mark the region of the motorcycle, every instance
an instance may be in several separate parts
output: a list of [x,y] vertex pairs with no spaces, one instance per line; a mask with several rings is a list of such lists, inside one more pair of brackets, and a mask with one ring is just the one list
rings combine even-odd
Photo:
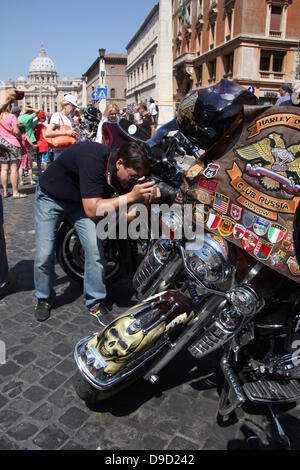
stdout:
[[[153,156],[151,164],[152,168],[151,178],[155,179],[160,186],[165,202],[173,200],[183,181],[184,171],[177,165],[176,160],[177,155],[186,155],[182,142],[167,138],[167,134],[178,129],[176,119],[161,128],[158,135],[150,142],[152,148]],[[102,241],[106,262],[106,282],[113,282],[122,277],[133,277],[138,265],[138,248],[144,250],[148,243],[146,243],[147,236],[144,241],[140,240],[134,241],[130,240],[108,239]],[[85,258],[83,249],[75,229],[65,220],[59,228],[56,244],[56,257],[62,269],[70,278],[79,283],[83,283]],[[146,136],[141,128],[131,124],[126,119],[122,119],[117,123],[104,123],[103,128],[103,133],[106,137],[106,144],[113,149],[118,148],[131,141],[142,141]],[[164,138],[166,141],[162,150],[161,143]],[[194,150],[196,156],[200,155]]]
[[[162,232],[166,226],[172,235],[166,238],[163,232],[157,240],[150,240],[146,253],[133,278],[133,283],[139,302],[95,334],[88,335],[76,344],[74,354],[78,369],[75,388],[79,396],[88,403],[108,399],[141,377],[153,384],[157,383],[163,370],[177,355],[186,349],[198,361],[219,351],[223,381],[218,410],[220,417],[227,418],[246,402],[266,405],[276,426],[280,442],[290,448],[289,439],[282,428],[273,406],[296,402],[300,397],[300,345],[299,247],[298,243],[299,217],[293,234],[293,225],[300,194],[299,149],[297,132],[300,115],[299,109],[260,108],[241,86],[222,80],[218,86],[192,91],[181,102],[178,112],[179,133],[173,137],[177,146],[180,139],[192,147],[206,151],[186,173],[185,186],[176,202],[193,204],[192,221],[194,225],[200,220],[203,229],[192,242],[184,236],[178,239],[174,235],[177,229],[183,226],[182,213],[171,210],[162,215]],[[251,106],[242,107],[245,102]]]

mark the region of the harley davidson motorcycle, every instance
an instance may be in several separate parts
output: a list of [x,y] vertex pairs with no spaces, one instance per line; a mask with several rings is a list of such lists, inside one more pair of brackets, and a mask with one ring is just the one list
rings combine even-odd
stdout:
[[[299,135],[300,109],[296,107],[261,107],[256,105],[255,97],[238,85],[222,80],[217,86],[190,92],[180,103],[177,118],[179,130],[172,139],[206,151],[187,172],[179,195],[174,197],[179,204],[188,203],[193,205],[193,223],[201,221],[203,229],[192,243],[183,236],[180,240],[173,236],[180,223],[180,212],[163,213],[161,238],[148,242],[147,252],[133,277],[138,303],[95,334],[88,335],[77,343],[74,354],[78,369],[75,387],[79,396],[87,402],[105,400],[142,377],[153,384],[157,383],[166,365],[185,349],[198,361],[216,352],[220,353],[220,367],[224,379],[218,410],[221,417],[227,417],[247,401],[267,405],[275,424],[280,441],[288,448],[290,443],[273,408],[275,404],[295,403],[300,397],[300,364],[299,223],[295,216],[300,197],[300,154]],[[164,237],[164,225],[170,229],[172,236]]]

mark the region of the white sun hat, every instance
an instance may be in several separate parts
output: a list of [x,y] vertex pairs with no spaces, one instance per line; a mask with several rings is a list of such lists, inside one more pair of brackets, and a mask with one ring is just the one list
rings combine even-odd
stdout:
[[64,95],[63,99],[63,103],[68,102],[66,103],[71,103],[73,105],[78,109],[79,109],[78,102],[77,104],[77,99],[74,95],[70,94],[65,94],[67,95]]

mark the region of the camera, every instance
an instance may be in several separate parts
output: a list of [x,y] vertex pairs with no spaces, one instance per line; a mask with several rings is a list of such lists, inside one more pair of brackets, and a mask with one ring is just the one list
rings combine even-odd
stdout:
[[24,97],[24,91],[20,90],[15,90],[16,96],[16,100],[22,100]]

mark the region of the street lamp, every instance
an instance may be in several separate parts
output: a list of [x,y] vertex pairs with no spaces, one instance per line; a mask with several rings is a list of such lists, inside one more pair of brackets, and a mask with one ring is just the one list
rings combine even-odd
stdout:
[[107,49],[101,48],[100,47],[99,52],[100,59],[104,59],[105,58],[105,54],[106,50]]

